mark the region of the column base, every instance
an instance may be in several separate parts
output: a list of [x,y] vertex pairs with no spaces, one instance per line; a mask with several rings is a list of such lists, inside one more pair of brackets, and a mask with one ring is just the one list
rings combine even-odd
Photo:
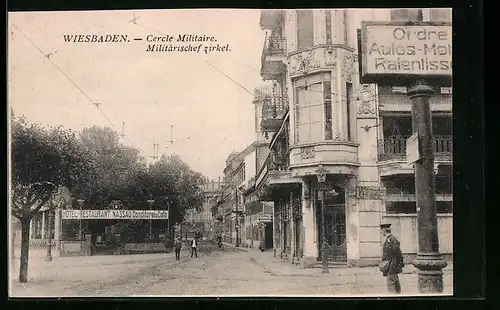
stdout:
[[300,267],[303,268],[314,268],[317,262],[317,258],[316,257],[308,256],[303,256],[300,261]]
[[419,270],[417,271],[418,277],[418,285],[420,293],[443,293],[443,274],[442,269],[448,265],[440,253],[418,253],[417,258],[413,261],[413,265]]

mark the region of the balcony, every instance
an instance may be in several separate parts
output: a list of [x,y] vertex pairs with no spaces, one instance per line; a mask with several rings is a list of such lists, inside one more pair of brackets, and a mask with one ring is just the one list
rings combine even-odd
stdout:
[[282,75],[286,72],[286,58],[287,56],[286,39],[278,35],[273,34],[270,36],[266,35],[261,58],[261,77],[265,80],[275,80],[280,79]]
[[294,186],[298,183],[300,184],[300,179],[295,179],[291,177],[291,173],[289,170],[289,154],[287,153],[282,156],[276,156],[271,153],[267,158],[257,175],[256,184],[256,188],[260,189],[264,189],[263,194],[260,198],[261,200],[268,201],[272,200],[273,195],[273,191],[290,187],[290,186]]
[[[414,193],[387,193],[386,196],[386,201],[395,202],[414,202],[416,201],[416,197]],[[436,193],[435,196],[436,197],[436,201],[444,201],[449,202],[453,201],[453,197],[451,193],[446,194],[444,193]]]
[[[378,141],[378,160],[380,161],[395,160],[406,161],[406,140],[410,137],[391,137]],[[443,161],[451,161],[451,158],[453,149],[452,144],[452,136],[434,136],[434,156],[436,160]]]
[[288,110],[288,101],[286,96],[266,94],[262,98],[263,103],[262,108],[262,113],[261,130],[266,133],[271,132],[275,132],[279,130],[283,122],[283,118]]
[[260,22],[260,26],[262,30],[267,29],[271,30],[274,29],[278,28],[282,22],[285,12],[281,10],[263,10],[261,11]]

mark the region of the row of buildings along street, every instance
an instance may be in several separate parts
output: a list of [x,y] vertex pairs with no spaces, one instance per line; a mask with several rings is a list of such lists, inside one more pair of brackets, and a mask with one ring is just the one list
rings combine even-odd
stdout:
[[[407,86],[378,86],[374,84],[360,84],[358,76],[357,33],[362,20],[392,21],[401,20],[417,20],[418,10],[377,10],[368,12],[344,10],[266,11],[261,12],[260,27],[267,32],[262,51],[260,73],[263,80],[271,82],[270,86],[256,88],[254,101],[256,126],[255,141],[244,150],[230,154],[226,160],[223,180],[214,181],[221,189],[206,202],[211,211],[203,219],[211,222],[211,234],[222,233],[225,242],[242,247],[262,247],[285,261],[305,267],[319,266],[322,251],[321,222],[325,225],[329,261],[333,264],[364,266],[376,264],[380,260],[381,248],[380,223],[391,223],[394,233],[399,239],[407,263],[414,259],[418,250],[418,235],[414,172],[412,166],[406,163],[406,140],[412,133],[411,103],[407,96]],[[452,222],[452,90],[448,86],[436,89],[431,101],[434,142],[436,186],[436,201],[440,252],[451,262],[453,251]],[[326,170],[326,185],[325,218],[321,219],[316,172],[320,165]],[[450,10],[423,9],[423,21],[451,21]]]

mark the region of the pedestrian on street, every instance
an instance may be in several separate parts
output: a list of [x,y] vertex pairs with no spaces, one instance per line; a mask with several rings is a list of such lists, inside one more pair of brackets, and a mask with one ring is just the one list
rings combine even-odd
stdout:
[[191,242],[191,258],[193,257],[193,253],[197,259],[197,242],[196,238],[193,238]]
[[384,274],[382,275],[387,278],[387,288],[390,293],[401,294],[401,287],[398,275],[402,272],[404,265],[402,252],[400,248],[400,242],[396,237],[392,235],[390,226],[392,224],[381,224],[380,226],[384,239],[382,260],[379,266],[380,271]]
[[176,261],[179,261],[180,259],[180,254],[182,246],[182,244],[181,237],[178,237],[175,244],[175,253]]

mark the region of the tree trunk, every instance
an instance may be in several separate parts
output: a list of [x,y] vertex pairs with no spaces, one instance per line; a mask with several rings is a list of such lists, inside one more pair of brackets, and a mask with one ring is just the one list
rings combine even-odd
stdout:
[[20,259],[19,278],[19,282],[23,283],[27,283],[28,271],[29,248],[30,220],[23,219],[21,222],[21,252]]

